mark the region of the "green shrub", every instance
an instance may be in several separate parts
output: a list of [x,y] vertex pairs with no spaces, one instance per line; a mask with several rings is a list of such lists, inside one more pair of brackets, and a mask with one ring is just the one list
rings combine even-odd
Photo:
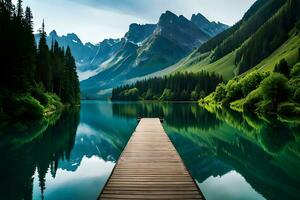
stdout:
[[281,103],[278,107],[278,111],[277,109],[278,114],[285,115],[285,116],[289,116],[300,115],[300,108],[298,104],[289,102],[283,102],[285,103]]
[[144,97],[145,100],[153,100],[154,93],[153,93],[152,89],[148,89]]
[[275,106],[279,103],[284,101],[288,99],[290,94],[290,89],[287,84],[288,80],[284,75],[277,73],[272,73],[272,74],[261,82],[260,86],[263,97],[263,99],[267,101],[271,101],[274,106]]
[[222,83],[218,85],[214,93],[214,100],[217,102],[222,102],[226,97],[226,86]]
[[46,94],[48,101],[48,106],[50,110],[56,110],[62,108],[63,106],[61,102],[60,96],[59,98],[56,94],[52,93],[46,93]]
[[247,75],[240,81],[241,87],[242,92],[244,97],[246,97],[249,93],[258,88],[260,84],[265,78],[269,76],[269,73],[263,72],[263,73],[255,71]]
[[31,91],[31,95],[36,99],[44,106],[46,106],[48,103],[48,98],[44,91],[41,87],[35,87],[37,88],[33,88]]
[[169,89],[165,89],[163,93],[159,99],[162,101],[169,101],[173,100],[174,96],[173,92]]
[[258,113],[268,113],[276,111],[273,109],[275,109],[273,104],[271,100],[262,100],[264,101],[259,101],[261,102],[257,103],[257,109],[255,111]]
[[[190,98],[192,101],[196,101],[200,98],[198,93],[196,91],[192,91],[190,97]],[[203,98],[202,96],[201,98]]]
[[243,107],[244,110],[253,111],[256,109],[258,103],[263,99],[262,94],[260,89],[259,88],[255,90],[250,93],[245,99],[245,101]]
[[300,88],[297,88],[295,91],[294,96],[294,100],[298,103],[300,103]]
[[226,87],[227,95],[226,93],[226,98],[224,99],[224,103],[228,104],[233,101],[242,98],[243,94],[242,96],[242,86],[238,81],[234,80],[230,80],[227,84]]
[[279,62],[280,63],[276,65],[274,69],[274,72],[277,72],[282,74],[286,76],[287,77],[289,76],[290,72],[290,67],[286,61],[287,60],[283,59]]
[[135,101],[139,99],[139,92],[137,88],[130,88],[132,89],[125,90],[120,94],[123,96],[124,100],[133,101]]
[[298,64],[294,65],[293,69],[291,71],[291,76],[300,76],[300,63],[296,63]]
[[8,105],[8,110],[10,110],[10,115],[12,119],[20,119],[33,120],[42,118],[44,110],[43,111],[43,107],[38,100],[35,99],[31,96],[27,94],[23,96],[21,96],[13,97],[13,98],[10,105]]
[[237,100],[231,103],[230,106],[231,109],[239,112],[243,112],[244,111],[243,106],[244,108],[245,98],[242,99],[238,100]]

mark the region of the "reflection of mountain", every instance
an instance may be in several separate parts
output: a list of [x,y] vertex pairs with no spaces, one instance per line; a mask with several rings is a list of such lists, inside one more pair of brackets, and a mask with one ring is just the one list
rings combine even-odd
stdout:
[[246,119],[241,116],[227,113],[223,110],[222,114],[218,113],[218,119],[224,121],[222,124],[214,129],[204,131],[200,124],[198,128],[189,126],[182,128],[178,128],[168,124],[165,127],[177,149],[194,177],[201,183],[209,177],[219,175],[221,176],[229,170],[234,170],[241,174],[254,189],[268,199],[298,199],[298,193],[297,191],[300,184],[300,174],[298,170],[300,163],[299,149],[300,143],[295,136],[295,128],[291,128],[284,124],[273,122],[273,127],[262,121],[257,119],[253,119],[248,115]]
[[[136,125],[136,119],[126,120],[118,118],[113,117],[111,105],[106,102],[98,102],[86,102],[81,105],[80,123],[78,128],[77,135],[75,142],[75,146],[68,162],[60,162],[59,168],[65,169],[69,171],[75,171],[80,164],[84,156],[89,158],[95,155],[101,158],[105,161],[110,161],[115,162],[118,158],[126,144]],[[115,125],[119,125],[116,127]]]
[[166,123],[171,126],[179,128],[186,127],[200,127],[204,129],[209,129],[213,127],[218,126],[219,122],[212,113],[211,114],[204,109],[203,109],[196,104],[182,104],[160,103],[154,102],[150,103],[139,102],[137,103],[115,103],[112,105],[113,115],[120,117],[127,118],[146,117],[156,117],[163,118]]
[[[0,190],[1,198],[6,199],[32,199],[33,181],[33,176],[37,168],[39,181],[42,194],[46,187],[45,184],[45,176],[48,170],[50,170],[53,177],[55,177],[59,161],[60,160],[69,159],[71,150],[72,150],[74,144],[75,136],[79,118],[79,114],[78,110],[71,110],[67,112],[64,112],[61,117],[54,125],[50,127],[38,138],[30,142],[23,145],[18,144],[16,147],[5,146],[1,146],[0,152],[1,156],[0,174],[1,174]],[[18,137],[18,133],[14,133],[15,137]]]

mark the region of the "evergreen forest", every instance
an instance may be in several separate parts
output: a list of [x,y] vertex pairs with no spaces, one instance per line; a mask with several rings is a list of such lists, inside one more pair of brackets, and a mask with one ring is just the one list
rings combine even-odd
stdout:
[[46,35],[44,21],[40,30],[40,42],[36,44],[33,33],[33,15],[30,7],[23,8],[22,4],[22,0],[19,0],[15,6],[11,0],[0,0],[0,21],[1,65],[2,70],[0,80],[0,119],[5,120],[32,119],[38,119],[50,113],[62,108],[63,105],[78,105],[80,102],[80,93],[75,61],[72,55],[70,48],[65,49],[60,47],[56,41],[52,41],[52,46],[49,48],[46,42]]

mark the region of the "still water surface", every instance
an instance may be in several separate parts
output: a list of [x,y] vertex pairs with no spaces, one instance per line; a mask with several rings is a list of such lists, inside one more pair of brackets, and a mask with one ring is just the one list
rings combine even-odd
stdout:
[[137,124],[136,117],[163,117],[165,130],[181,156],[191,174],[208,200],[222,199],[235,200],[270,199],[299,199],[300,185],[300,126],[282,123],[271,119],[262,120],[250,115],[243,115],[230,111],[220,110],[206,111],[196,104],[182,103],[113,103],[102,101],[83,101],[80,109],[71,109],[51,120],[51,124],[39,122],[25,126],[17,125],[12,128],[0,128],[0,153],[1,157],[0,174],[0,199],[44,199],[48,200],[65,199],[96,199],[110,174],[116,162]]

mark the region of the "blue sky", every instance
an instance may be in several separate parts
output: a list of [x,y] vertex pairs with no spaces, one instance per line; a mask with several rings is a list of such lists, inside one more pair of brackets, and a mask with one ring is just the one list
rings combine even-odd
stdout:
[[219,21],[228,25],[232,25],[238,21],[249,7],[253,4],[255,0],[24,0],[24,6],[31,6],[34,15],[35,31],[40,27],[43,19],[45,19],[46,29],[49,32],[54,29],[61,35],[68,33],[77,33],[84,43],[89,41],[95,43],[99,42],[106,38],[119,38],[123,36],[128,29],[129,24],[134,23],[156,23],[160,15],[168,9],[178,15],[183,15],[190,18],[193,13],[201,13],[212,21]]

